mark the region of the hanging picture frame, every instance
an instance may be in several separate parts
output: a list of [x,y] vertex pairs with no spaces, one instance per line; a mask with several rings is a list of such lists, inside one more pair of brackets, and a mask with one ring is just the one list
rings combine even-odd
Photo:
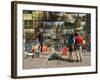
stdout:
[[[48,3],[32,2],[16,1],[12,1],[11,4],[11,77],[14,78],[21,78],[40,77],[61,76],[67,75],[71,75],[90,74],[97,73],[97,6],[80,5],[64,4]],[[78,38],[80,44],[79,47],[76,44],[77,40],[76,35],[80,35],[80,39]],[[73,45],[69,45],[70,42],[68,38],[72,36],[73,36]]]

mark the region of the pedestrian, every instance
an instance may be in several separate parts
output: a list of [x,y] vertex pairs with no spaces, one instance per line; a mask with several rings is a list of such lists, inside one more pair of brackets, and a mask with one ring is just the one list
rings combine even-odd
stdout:
[[83,38],[79,33],[75,33],[75,48],[77,60],[77,62],[81,62],[82,60],[82,48],[83,42]]
[[68,42],[69,54],[69,61],[72,62],[73,62],[73,58],[74,46],[75,40],[74,39],[74,35],[73,34],[69,34],[68,38]]
[[38,51],[39,49],[42,54],[43,44],[43,29],[40,29],[38,34],[38,38],[39,44]]

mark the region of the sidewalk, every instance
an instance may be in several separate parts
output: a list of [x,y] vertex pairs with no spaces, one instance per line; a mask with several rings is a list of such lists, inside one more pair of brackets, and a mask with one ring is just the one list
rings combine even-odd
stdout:
[[[51,68],[64,67],[76,67],[89,66],[91,65],[91,58],[89,57],[91,57],[89,52],[85,52],[84,54],[83,52],[83,61],[81,62],[74,62],[72,63],[65,60],[54,60],[48,61],[48,57],[51,55],[43,55],[43,54],[39,56],[41,57],[38,58],[32,58],[31,56],[24,58],[23,68],[26,69],[32,69],[45,68]],[[69,57],[63,56],[65,59]]]

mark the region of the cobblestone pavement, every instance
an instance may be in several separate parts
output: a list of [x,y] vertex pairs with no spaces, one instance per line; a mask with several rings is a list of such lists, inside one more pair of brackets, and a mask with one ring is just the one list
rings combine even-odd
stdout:
[[[40,57],[36,58],[32,58],[32,56],[24,57],[23,64],[23,68],[26,69],[33,69],[46,68],[52,68],[65,67],[76,67],[89,66],[91,65],[91,59],[90,52],[87,52],[83,53],[83,58],[82,62],[70,62],[66,59],[68,59],[68,54],[66,58],[66,56],[61,56],[65,59],[63,60],[54,60],[48,61],[48,55],[40,55]],[[73,58],[76,60],[76,57]]]

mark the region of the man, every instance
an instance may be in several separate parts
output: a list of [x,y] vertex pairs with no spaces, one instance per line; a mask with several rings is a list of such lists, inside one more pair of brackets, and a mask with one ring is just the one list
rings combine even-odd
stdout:
[[74,35],[73,34],[69,34],[68,41],[69,54],[69,61],[72,62],[73,62],[73,58],[74,46],[75,40],[74,39]]
[[38,35],[38,39],[40,46],[39,44],[38,50],[40,50],[42,54],[43,42],[43,31],[44,30],[40,29]]
[[75,50],[76,52],[77,62],[81,62],[82,60],[82,48],[83,42],[83,38],[80,34],[79,36],[79,33],[75,33]]

